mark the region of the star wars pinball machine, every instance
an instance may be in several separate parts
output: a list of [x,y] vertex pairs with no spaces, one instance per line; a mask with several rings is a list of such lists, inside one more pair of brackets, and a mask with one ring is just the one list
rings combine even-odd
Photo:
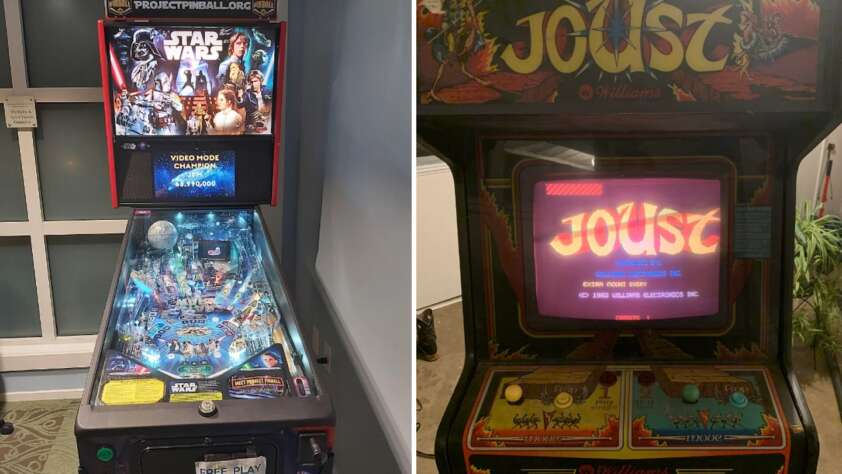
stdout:
[[[80,472],[95,474],[225,473],[232,474],[322,473],[331,471],[334,417],[331,399],[318,380],[314,363],[302,341],[299,324],[285,288],[259,204],[277,204],[286,24],[268,20],[275,12],[274,2],[261,2],[271,7],[270,12],[245,11],[246,19],[195,18],[210,13],[184,11],[191,19],[154,20],[154,12],[131,9],[98,24],[105,119],[113,205],[132,208],[104,313],[76,426]],[[137,4],[191,6],[191,2],[131,2]],[[108,1],[109,15],[124,2]]]
[[807,0],[549,0],[526,2],[495,0],[417,0],[418,135],[425,146],[447,161],[453,171],[456,193],[466,350],[465,366],[437,433],[436,458],[439,472],[480,474],[523,473],[766,473],[773,474],[815,472],[819,446],[814,424],[790,365],[795,179],[800,160],[840,121],[839,2]]

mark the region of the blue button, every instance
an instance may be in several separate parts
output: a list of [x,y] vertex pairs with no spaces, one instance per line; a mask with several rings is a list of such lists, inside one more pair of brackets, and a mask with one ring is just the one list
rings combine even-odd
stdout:
[[745,408],[748,404],[748,400],[746,396],[742,392],[736,391],[731,394],[729,398],[730,403],[734,406],[738,408]]

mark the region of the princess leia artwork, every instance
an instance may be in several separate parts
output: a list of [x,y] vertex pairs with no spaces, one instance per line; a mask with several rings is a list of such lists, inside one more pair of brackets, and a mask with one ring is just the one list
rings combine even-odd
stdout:
[[243,130],[243,121],[242,116],[232,108],[237,103],[235,92],[229,89],[221,89],[217,95],[216,103],[218,112],[214,115],[213,122],[213,134],[222,135],[230,135],[241,134]]

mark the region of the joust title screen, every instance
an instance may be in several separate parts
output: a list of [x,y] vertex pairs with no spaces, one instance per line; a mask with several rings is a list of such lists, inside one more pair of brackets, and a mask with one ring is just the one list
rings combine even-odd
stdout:
[[231,26],[195,27],[132,26],[112,28],[109,32],[109,57],[116,136],[246,135],[270,135],[272,127],[274,78],[276,59],[276,31],[269,27],[235,27]]
[[576,179],[539,181],[534,185],[533,210],[534,261],[538,312],[546,317],[598,320],[640,321],[711,316],[719,312],[721,249],[721,181],[713,179],[658,178],[636,178],[632,179]]

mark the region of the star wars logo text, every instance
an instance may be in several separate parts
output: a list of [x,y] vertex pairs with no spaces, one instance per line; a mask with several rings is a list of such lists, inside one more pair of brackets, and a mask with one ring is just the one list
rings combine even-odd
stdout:
[[[553,10],[541,11],[519,19],[515,24],[529,29],[529,40],[523,47],[509,44],[499,57],[512,71],[523,74],[530,74],[538,70],[546,60],[561,74],[574,74],[594,64],[606,73],[619,74],[651,71],[672,72],[685,65],[694,72],[721,72],[726,66],[728,55],[720,52],[711,53],[714,49],[710,42],[711,33],[720,27],[735,23],[728,15],[735,5],[727,5],[708,12],[685,12],[680,8],[662,0],[589,0],[577,2],[567,1]],[[723,48],[729,50],[731,45],[723,42]]]
[[181,382],[177,383],[173,383],[171,387],[172,393],[195,393],[198,389],[198,385],[194,382]]
[[185,31],[172,31],[169,38],[164,39],[163,43],[167,60],[218,60],[223,49],[223,42],[219,37],[218,33],[214,31],[204,30],[187,30]]

